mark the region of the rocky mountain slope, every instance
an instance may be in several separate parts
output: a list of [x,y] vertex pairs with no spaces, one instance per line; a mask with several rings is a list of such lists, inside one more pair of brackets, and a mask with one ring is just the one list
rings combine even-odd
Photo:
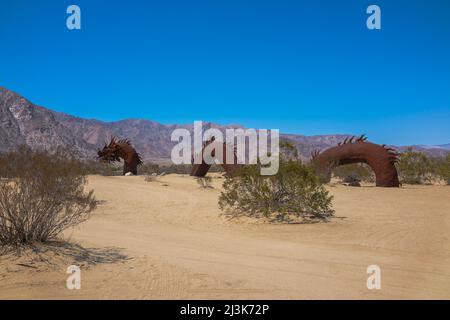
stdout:
[[81,158],[85,158],[93,156],[94,146],[72,132],[59,121],[53,111],[33,104],[24,98],[13,92],[0,87],[0,152],[10,150],[22,144],[26,144],[34,148],[40,147],[51,148],[58,146],[68,146],[75,150]]
[[[192,132],[194,125],[165,125],[153,121],[141,119],[129,119],[112,122],[105,122],[93,119],[87,119],[76,117],[63,113],[56,112],[36,105],[19,95],[5,88],[0,87],[0,152],[11,150],[22,144],[26,144],[34,148],[52,148],[58,146],[72,147],[80,158],[89,159],[95,158],[96,152],[112,135],[129,138],[145,160],[160,161],[167,161],[170,157],[171,149],[175,143],[170,141],[171,132],[177,128],[186,128]],[[321,150],[337,144],[350,135],[324,135],[310,136],[286,134],[280,135],[295,144],[304,158],[308,158],[310,153],[317,149]],[[425,152],[430,155],[442,155],[450,152],[448,145],[434,147],[418,146],[416,148]],[[224,131],[225,127],[212,123],[203,123],[203,130],[213,127]]]

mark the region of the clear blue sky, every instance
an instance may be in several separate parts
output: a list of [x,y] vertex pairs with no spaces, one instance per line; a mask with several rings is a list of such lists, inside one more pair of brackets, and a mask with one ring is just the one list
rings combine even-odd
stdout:
[[[96,118],[109,121],[127,118],[144,118],[165,123],[188,123],[198,120],[240,124],[256,128],[278,128],[284,133],[314,134],[343,133],[366,134],[375,142],[393,144],[441,144],[450,142],[450,1],[376,0],[367,1],[231,0],[186,1],[170,0],[127,1],[61,0],[50,1],[2,0],[0,4],[0,85],[19,92],[36,104],[79,116]],[[80,5],[82,12],[82,31],[69,31],[66,27],[66,7],[71,4]],[[366,7],[377,3],[382,9],[382,31],[369,31],[366,27]]]

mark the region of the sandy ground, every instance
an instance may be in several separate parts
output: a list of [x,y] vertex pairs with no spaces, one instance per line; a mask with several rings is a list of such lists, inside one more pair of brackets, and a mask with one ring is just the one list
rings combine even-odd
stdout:
[[[389,299],[450,298],[450,186],[409,186],[399,189],[334,186],[327,187],[334,196],[335,219],[327,223],[307,224],[274,225],[247,220],[228,220],[219,213],[217,199],[223,179],[217,176],[213,180],[214,189],[201,189],[192,177],[179,175],[168,175],[155,182],[145,182],[143,177],[89,177],[89,187],[95,189],[97,198],[103,201],[90,220],[64,235],[78,245],[61,245],[37,257],[32,254],[20,258],[0,257],[0,298],[67,299],[303,299]],[[66,289],[66,269],[71,263],[81,267],[81,290]],[[369,290],[366,285],[368,265],[378,265],[381,269],[381,290]]]

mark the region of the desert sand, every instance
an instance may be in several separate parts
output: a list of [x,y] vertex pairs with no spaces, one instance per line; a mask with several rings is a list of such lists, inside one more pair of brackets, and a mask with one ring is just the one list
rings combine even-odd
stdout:
[[[167,175],[154,182],[145,182],[143,176],[127,177],[111,177],[89,176],[89,188],[93,188],[101,203],[88,221],[65,234],[66,240],[79,245],[66,245],[39,255],[30,253],[20,258],[0,256],[0,299],[245,299],[450,299],[450,186],[405,186],[399,189],[389,189],[366,186],[360,188],[337,185],[326,186],[334,197],[336,216],[328,223],[276,225],[245,219],[228,219],[220,214],[217,201],[223,178],[214,174],[212,189],[201,189],[193,177],[182,175]],[[81,267],[81,290],[66,289],[66,269],[71,263]],[[366,271],[369,265],[378,265],[381,269],[381,290],[369,290],[366,285],[368,275]]]

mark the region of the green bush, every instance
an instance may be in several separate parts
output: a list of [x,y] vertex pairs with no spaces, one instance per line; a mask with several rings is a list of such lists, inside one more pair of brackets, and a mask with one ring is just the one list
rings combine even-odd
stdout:
[[[138,169],[139,174],[150,175],[154,173],[159,174],[163,173],[168,174],[190,174],[192,169],[192,164],[182,164],[178,165],[172,164],[161,165],[150,163],[146,163]],[[222,172],[224,171],[221,165],[213,164],[210,168],[208,172]]]
[[85,160],[81,162],[84,170],[84,174],[89,175],[115,176],[123,175],[123,171],[122,164],[110,163],[102,163],[98,161],[94,160]]
[[198,177],[196,178],[197,182],[202,189],[204,189],[213,188],[212,183],[212,178],[208,176],[204,176],[206,177]]
[[299,161],[300,159],[299,153],[297,148],[293,143],[289,141],[284,139],[280,139],[279,147],[280,149],[280,157],[286,161],[290,160]]
[[219,197],[219,206],[225,214],[232,217],[245,216],[256,218],[265,218],[271,221],[289,222],[316,219],[326,219],[332,216],[334,212],[331,205],[332,198],[312,170],[298,161],[290,160],[281,160],[278,173],[272,176],[261,176],[259,165],[245,166],[226,178],[223,185],[223,190]]
[[[94,160],[84,160],[80,162],[82,166],[84,174],[91,175],[114,176],[123,176],[123,163],[102,163],[98,161]],[[146,176],[148,175],[157,174],[158,175],[164,172],[166,174],[190,174],[192,169],[192,165],[188,164],[185,165],[183,164],[180,165],[170,164],[161,165],[150,162],[148,162],[138,167],[138,174]],[[208,172],[224,172],[222,166],[215,164],[213,164]],[[0,155],[0,175],[3,170],[1,164],[2,159]]]
[[446,184],[450,185],[450,154],[445,157],[439,158],[435,160],[435,165],[434,163],[436,175],[440,178],[446,182]]
[[141,175],[150,175],[155,174],[159,175],[161,173],[161,169],[159,165],[154,163],[147,162],[140,166],[139,165],[138,172]]
[[190,164],[182,164],[178,165],[173,164],[169,165],[160,166],[159,170],[162,172],[164,172],[167,174],[190,174],[192,167]]
[[412,184],[418,184],[429,183],[432,179],[435,174],[435,167],[433,164],[432,160],[423,153],[415,151],[410,147],[408,150],[400,154],[399,159],[397,166],[399,177],[401,183]]
[[362,164],[351,164],[339,166],[333,169],[333,174],[344,182],[350,183],[362,181],[370,182],[374,182],[374,174],[371,168],[368,165],[360,163]]

